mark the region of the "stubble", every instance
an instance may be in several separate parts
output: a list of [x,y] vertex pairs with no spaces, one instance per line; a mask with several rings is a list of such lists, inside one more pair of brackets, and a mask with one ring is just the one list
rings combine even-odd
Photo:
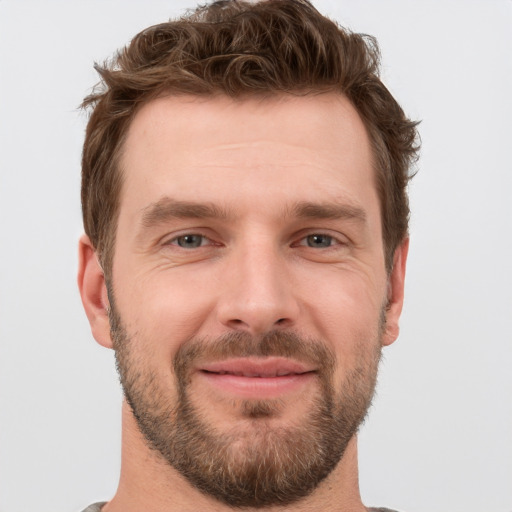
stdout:
[[[376,330],[375,339],[358,340],[355,366],[345,372],[341,387],[334,386],[334,373],[338,363],[332,351],[320,340],[305,339],[295,333],[274,331],[257,338],[243,332],[233,332],[214,340],[192,339],[180,346],[172,362],[175,383],[174,393],[168,382],[163,382],[134,349],[136,344],[144,345],[144,340],[128,335],[112,301],[110,318],[118,371],[125,395],[148,446],[199,490],[232,507],[262,507],[291,504],[310,494],[332,471],[341,459],[349,442],[364,419],[373,397],[380,354],[380,336],[383,328],[382,321]],[[280,400],[241,400],[235,405],[244,420],[244,427],[237,426],[221,431],[213,426],[208,416],[208,408],[200,405],[191,390],[192,370],[199,361],[214,361],[232,357],[261,357],[272,356],[292,358],[318,368],[316,389],[310,401],[307,414],[294,424],[275,426],[274,420],[286,405]]]

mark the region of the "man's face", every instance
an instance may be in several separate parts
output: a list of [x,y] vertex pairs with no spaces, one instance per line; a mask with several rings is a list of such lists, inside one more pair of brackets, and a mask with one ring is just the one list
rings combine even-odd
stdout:
[[308,493],[335,467],[366,412],[373,393],[381,344],[392,342],[400,308],[389,308],[390,279],[385,270],[380,211],[369,143],[363,124],[350,102],[338,94],[325,95],[232,101],[224,97],[205,99],[185,97],[155,99],[140,110],[131,124],[121,161],[123,183],[110,289],[112,336],[124,389],[140,428],[153,448],[196,487],[230,504],[241,506],[291,502]]

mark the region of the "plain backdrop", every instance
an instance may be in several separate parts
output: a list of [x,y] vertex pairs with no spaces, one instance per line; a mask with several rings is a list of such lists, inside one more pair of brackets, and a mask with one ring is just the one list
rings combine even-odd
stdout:
[[[383,79],[412,118],[421,119],[422,157],[410,189],[412,211],[410,256],[401,338],[386,350],[374,406],[360,436],[360,479],[364,503],[411,512],[512,512],[512,129],[512,2],[508,0],[319,0],[314,4],[324,13],[356,31],[376,35],[383,52]],[[77,241],[82,230],[79,201],[80,154],[86,117],[76,109],[97,79],[92,62],[103,61],[141,29],[182,13],[195,4],[188,0],[173,1],[85,0],[0,0],[0,512],[78,512],[90,503],[111,497],[116,490],[120,461],[120,392],[111,352],[98,346],[91,336],[76,287]]]

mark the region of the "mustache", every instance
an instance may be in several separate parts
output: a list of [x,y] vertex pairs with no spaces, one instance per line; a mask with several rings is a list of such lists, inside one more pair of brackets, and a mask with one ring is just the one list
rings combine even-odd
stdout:
[[297,333],[274,330],[259,336],[254,336],[246,332],[231,332],[214,339],[200,338],[193,338],[184,343],[176,352],[173,363],[175,373],[179,379],[185,378],[191,368],[201,362],[212,362],[237,357],[265,357],[272,356],[293,359],[299,362],[312,365],[319,368],[323,372],[330,373],[334,370],[336,362],[334,352],[321,340],[302,337]]

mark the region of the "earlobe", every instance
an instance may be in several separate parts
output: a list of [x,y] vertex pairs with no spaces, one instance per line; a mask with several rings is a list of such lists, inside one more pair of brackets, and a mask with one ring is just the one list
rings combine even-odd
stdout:
[[409,238],[407,238],[395,249],[393,268],[388,278],[388,292],[386,314],[386,323],[382,339],[382,345],[385,346],[392,344],[397,339],[399,332],[399,319],[402,311],[404,296],[404,291],[406,266],[409,244]]
[[88,236],[84,235],[80,238],[79,245],[79,258],[78,285],[83,305],[90,324],[92,333],[97,342],[104,347],[113,348],[110,332],[110,328],[108,312],[109,304],[105,280],[103,271],[99,263],[96,252]]

